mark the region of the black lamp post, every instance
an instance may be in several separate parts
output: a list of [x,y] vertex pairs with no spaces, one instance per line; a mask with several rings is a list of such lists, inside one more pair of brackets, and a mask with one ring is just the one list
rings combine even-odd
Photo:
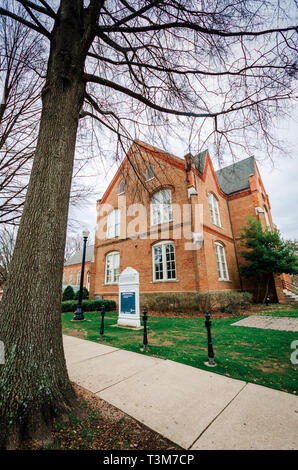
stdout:
[[83,242],[84,240],[83,250],[82,265],[81,274],[80,285],[79,298],[76,311],[75,310],[73,320],[80,321],[80,320],[84,320],[84,317],[82,307],[82,294],[83,290],[84,274],[85,259],[86,249],[86,245],[88,237],[90,232],[88,230],[84,230],[83,233]]
[[147,322],[148,318],[147,313],[147,308],[144,308],[143,311],[143,323],[144,327],[143,338],[143,348],[141,348],[142,352],[143,350],[144,352],[149,350],[148,345],[147,328]]
[[205,315],[205,325],[207,330],[208,348],[208,362],[204,363],[209,366],[214,367],[216,364],[214,360],[214,354],[212,341],[211,334],[211,320],[210,313],[207,311]]

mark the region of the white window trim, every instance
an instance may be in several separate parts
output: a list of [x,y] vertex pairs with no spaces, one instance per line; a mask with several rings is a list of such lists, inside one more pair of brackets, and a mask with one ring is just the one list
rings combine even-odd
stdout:
[[[218,227],[222,227],[220,215],[218,200],[215,195],[211,192],[209,192],[208,195],[208,202],[210,213],[212,224],[218,226]],[[211,204],[212,210],[211,212],[210,203],[210,195],[211,197]],[[212,216],[212,212],[214,216],[213,218]],[[218,221],[217,219],[218,217]]]
[[[177,273],[176,256],[175,245],[173,241],[171,240],[166,240],[168,241],[164,241],[156,243],[152,246],[152,261],[153,281],[154,283],[163,282],[177,282]],[[175,270],[175,274],[176,274],[175,278],[168,279],[167,276],[166,255],[166,250],[165,246],[170,244],[173,245],[174,249]],[[162,252],[163,274],[163,279],[156,279],[155,266],[154,252],[154,248],[159,247],[157,246],[162,246]]]
[[[121,217],[121,209],[117,208],[112,210],[108,213],[107,220],[107,222],[106,239],[110,239],[115,238],[120,236],[120,231]],[[114,215],[113,224],[109,223],[109,218],[113,217],[112,216],[113,213]],[[116,232],[116,226],[119,225],[119,232],[117,235]],[[120,224],[116,223],[117,219],[117,213],[119,213],[119,223]],[[109,227],[112,227],[111,234],[110,236],[109,234]]]
[[[112,268],[113,278],[114,276],[114,256],[117,254],[119,257],[119,268],[120,266],[120,252],[118,251],[114,251],[106,254],[105,259],[105,285],[118,285],[118,281],[108,281],[107,278],[107,261],[109,256],[113,255],[113,264]],[[120,269],[119,270],[120,272]]]
[[271,226],[268,212],[265,206],[264,207],[264,211],[265,219],[266,227],[271,228]]
[[[168,223],[173,221],[172,201],[172,193],[170,189],[164,188],[166,189],[161,189],[161,190],[154,193],[150,200],[150,225],[151,227],[161,225],[165,223]],[[169,219],[164,220],[164,214],[161,210],[161,219],[159,222],[155,223],[154,224],[153,215],[153,206],[158,204],[153,204],[152,202],[152,198],[153,198],[158,194],[162,192],[163,191],[169,191],[170,195],[170,215]],[[162,206],[162,204],[159,205]]]
[[217,246],[222,248],[223,257],[225,268],[227,275],[227,277],[223,277],[223,273],[221,261],[220,257],[219,258],[219,276],[218,280],[221,281],[230,281],[229,276],[229,274],[227,265],[225,249],[225,245],[219,242],[215,242],[215,252],[217,269],[218,271],[218,267],[217,258],[220,255],[217,250]]

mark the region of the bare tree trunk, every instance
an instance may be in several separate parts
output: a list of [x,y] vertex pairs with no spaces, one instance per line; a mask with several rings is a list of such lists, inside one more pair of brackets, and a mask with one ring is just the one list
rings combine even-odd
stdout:
[[82,28],[79,15],[62,15],[53,32],[46,84],[42,94],[43,106],[38,141],[27,195],[10,270],[8,284],[1,303],[0,326],[0,338],[5,344],[6,362],[1,371],[0,382],[1,409],[0,414],[0,448],[16,448],[26,436],[41,439],[48,436],[53,416],[70,409],[75,404],[75,396],[68,377],[62,343],[61,320],[61,301],[62,279],[68,208],[78,121],[84,95],[83,68],[85,52],[82,46]]

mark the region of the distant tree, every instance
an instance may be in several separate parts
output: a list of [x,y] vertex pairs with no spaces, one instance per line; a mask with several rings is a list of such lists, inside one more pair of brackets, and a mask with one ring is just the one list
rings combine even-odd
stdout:
[[280,274],[284,273],[293,274],[298,274],[298,257],[296,253],[292,242],[283,240],[278,231],[274,231],[267,227],[263,230],[261,223],[251,216],[247,219],[247,225],[243,228],[240,236],[242,244],[247,250],[239,252],[248,263],[240,268],[240,274],[245,277],[250,278],[258,278],[260,286],[263,281],[265,288],[265,294],[262,300],[263,304],[268,294],[269,283],[273,273]]
[[[83,287],[82,294],[82,299],[89,299],[89,293],[87,288],[85,287]],[[80,293],[79,289],[75,294],[74,299],[78,300],[79,298],[79,291]]]
[[75,297],[75,293],[72,287],[73,286],[68,285],[65,289],[63,293],[63,295],[62,300],[64,301],[73,300]]
[[2,227],[0,224],[0,286],[3,286],[7,280],[9,271],[9,268],[13,253],[15,244],[16,234],[16,229],[12,227],[7,226],[3,224]]

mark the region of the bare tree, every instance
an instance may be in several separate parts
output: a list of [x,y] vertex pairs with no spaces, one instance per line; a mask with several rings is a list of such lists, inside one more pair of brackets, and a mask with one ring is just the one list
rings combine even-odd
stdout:
[[0,229],[0,286],[3,287],[6,282],[8,278],[10,264],[12,257],[15,244],[16,234],[16,228],[7,226],[3,224]]
[[[178,124],[191,129],[193,136],[203,136],[206,119],[215,126],[206,132],[216,136],[219,147],[225,143],[232,148],[236,139],[248,144],[253,131],[261,133],[269,150],[275,144],[270,133],[270,123],[293,98],[293,81],[296,68],[296,29],[291,16],[296,2],[288,0],[284,2],[253,0],[200,0],[63,0],[51,3],[46,0],[13,0],[8,8],[0,7],[0,14],[21,23],[42,36],[49,49],[46,77],[42,92],[42,110],[38,138],[31,175],[13,257],[10,267],[10,277],[1,302],[0,331],[6,350],[6,363],[1,373],[1,403],[0,422],[1,446],[8,448],[18,446],[25,436],[42,438],[48,432],[53,416],[63,413],[75,405],[75,396],[68,378],[62,345],[60,301],[68,209],[77,131],[85,120],[94,120],[98,126],[97,138],[100,145],[106,131],[115,134],[120,150],[128,147],[130,136],[141,136],[147,124],[153,138],[158,136],[165,127],[175,133]],[[17,4],[23,7],[24,17],[16,14],[12,7]]]

